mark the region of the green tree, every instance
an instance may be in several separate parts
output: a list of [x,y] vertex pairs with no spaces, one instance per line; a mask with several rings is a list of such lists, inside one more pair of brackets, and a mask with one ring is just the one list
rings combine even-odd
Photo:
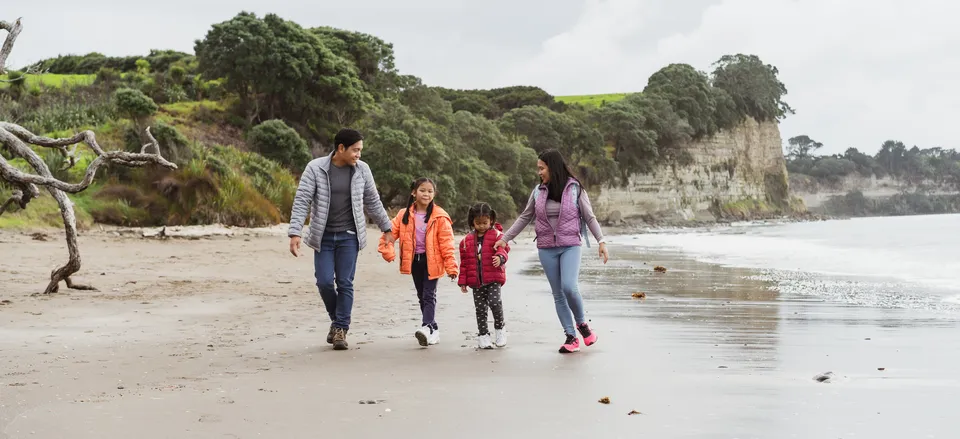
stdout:
[[362,117],[372,100],[353,63],[330,50],[317,35],[273,14],[267,14],[262,20],[252,13],[242,12],[230,20],[214,25],[203,40],[198,40],[195,45],[200,72],[208,78],[225,78],[225,89],[239,96],[242,110],[250,123],[259,120],[280,118],[302,126],[325,143],[339,127],[352,124]]
[[659,157],[659,152],[657,144],[658,134],[655,130],[647,126],[647,120],[640,108],[626,101],[619,101],[602,106],[593,113],[598,129],[602,132],[608,148],[612,151],[612,155],[619,167],[621,179],[625,182],[632,173],[649,171]]
[[781,120],[789,114],[794,114],[794,110],[781,98],[788,93],[785,86],[777,77],[779,71],[775,66],[764,64],[760,58],[755,55],[736,54],[724,56],[714,63],[715,69],[713,73],[713,86],[723,89],[731,96],[737,107],[739,113],[744,116],[750,116],[759,121]]
[[688,64],[671,64],[652,74],[643,92],[646,95],[658,95],[669,101],[675,112],[682,118],[686,119],[688,123],[694,130],[694,137],[700,137],[714,134],[720,127],[715,119],[716,107],[715,95],[712,91],[706,74],[698,71]]
[[675,111],[669,100],[659,95],[634,94],[625,98],[623,102],[636,108],[639,113],[644,117],[644,127],[658,135],[656,141],[659,157],[663,160],[669,160],[678,159],[683,151],[683,147],[691,141],[695,132],[687,120]]
[[372,35],[329,27],[317,27],[309,30],[322,40],[324,44],[340,57],[350,60],[356,68],[360,78],[377,99],[390,95],[398,91],[399,73],[395,65],[395,59],[393,45],[379,38]]
[[274,119],[266,121],[252,128],[248,135],[248,141],[255,151],[267,158],[275,161],[293,170],[301,171],[311,159],[306,141],[292,128],[282,121]]
[[[500,132],[495,123],[480,115],[476,115],[466,111],[455,112],[452,129],[461,152],[457,157],[471,156],[481,160],[493,173],[481,169],[477,174],[484,178],[479,181],[463,181],[458,177],[458,187],[475,187],[475,192],[465,195],[471,198],[466,203],[481,201],[487,202],[502,215],[509,217],[515,215],[527,202],[530,192],[538,181],[535,171],[537,156],[535,151],[517,142],[511,142]],[[471,166],[467,163],[468,167],[483,168],[482,166]]]
[[498,123],[501,131],[509,140],[522,143],[538,153],[550,148],[555,148],[561,152],[569,164],[577,171],[587,184],[608,183],[615,174],[615,164],[606,151],[604,145],[604,137],[598,129],[588,122],[590,116],[589,112],[578,113],[570,112],[558,113],[541,106],[526,106],[512,110],[504,115]]
[[[424,118],[416,116],[411,110],[396,99],[385,99],[365,118],[359,128],[364,132],[366,145],[363,157],[376,174],[378,189],[385,204],[392,205],[405,202],[411,182],[420,176],[441,179],[443,169],[449,157],[442,141],[442,127]],[[451,179],[444,182],[444,188],[453,183]]]
[[800,135],[788,139],[788,155],[790,158],[799,159],[810,157],[815,151],[823,147],[823,144],[812,139],[806,135]]

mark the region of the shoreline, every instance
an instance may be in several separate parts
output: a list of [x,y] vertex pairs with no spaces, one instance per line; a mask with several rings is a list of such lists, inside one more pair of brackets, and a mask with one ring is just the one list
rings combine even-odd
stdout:
[[[0,249],[18,256],[0,268],[1,298],[12,302],[0,307],[0,365],[0,438],[117,437],[133,433],[145,439],[165,437],[315,437],[319,428],[347,437],[379,437],[398,434],[422,437],[539,437],[543,436],[660,437],[953,437],[952,419],[960,384],[954,374],[960,347],[951,342],[960,326],[946,322],[926,322],[902,311],[852,307],[784,296],[753,276],[755,271],[700,263],[673,252],[641,253],[613,241],[610,265],[601,265],[592,249],[585,249],[581,282],[588,318],[600,336],[598,344],[571,356],[556,353],[562,336],[546,281],[537,273],[536,249],[523,234],[513,247],[504,299],[509,343],[505,349],[476,350],[473,299],[445,280],[439,284],[441,344],[422,350],[413,336],[420,317],[412,282],[369,247],[361,253],[356,282],[357,296],[348,352],[334,352],[323,341],[328,322],[312,279],[312,260],[287,254],[285,234],[206,239],[142,239],[98,233],[81,235],[84,264],[80,277],[102,289],[98,292],[67,292],[47,297],[29,297],[49,274],[48,267],[65,257],[61,242],[37,242],[24,235],[0,233]],[[812,377],[830,370],[836,377],[819,384]],[[653,273],[652,263],[666,265],[667,273]],[[631,299],[631,292],[647,291],[646,300]],[[609,396],[610,405],[596,402]]]

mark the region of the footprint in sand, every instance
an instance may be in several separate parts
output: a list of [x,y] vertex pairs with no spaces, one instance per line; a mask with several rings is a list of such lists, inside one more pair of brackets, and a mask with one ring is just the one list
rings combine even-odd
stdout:
[[197,422],[208,423],[215,423],[222,422],[222,417],[218,415],[210,414],[205,414],[200,416],[200,417]]

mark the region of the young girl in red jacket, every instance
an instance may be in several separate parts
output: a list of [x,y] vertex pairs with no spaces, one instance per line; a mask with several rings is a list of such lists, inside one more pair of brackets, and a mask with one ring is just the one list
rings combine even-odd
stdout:
[[[506,334],[504,330],[504,319],[500,288],[506,283],[505,268],[509,245],[495,250],[494,245],[503,235],[501,225],[496,222],[496,213],[488,203],[478,203],[471,207],[468,214],[468,222],[475,229],[463,238],[459,245],[461,264],[458,283],[463,294],[467,292],[467,287],[472,288],[476,312],[478,331],[478,346],[482,349],[492,349],[494,345],[501,347],[506,346]],[[492,342],[487,322],[488,308],[492,311],[494,319],[495,338]]]

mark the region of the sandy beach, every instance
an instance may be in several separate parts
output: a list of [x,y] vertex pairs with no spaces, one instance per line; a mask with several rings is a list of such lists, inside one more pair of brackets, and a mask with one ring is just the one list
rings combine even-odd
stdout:
[[[94,284],[99,292],[70,291],[47,297],[30,297],[44,288],[49,271],[67,255],[62,237],[51,231],[52,241],[35,241],[25,234],[0,231],[0,301],[0,351],[0,439],[137,437],[141,438],[489,437],[834,438],[956,438],[960,429],[951,418],[960,401],[958,319],[781,297],[753,272],[695,262],[673,253],[643,254],[613,239],[610,265],[599,265],[594,248],[585,249],[582,282],[588,317],[601,336],[598,344],[566,357],[555,352],[563,338],[546,281],[537,271],[536,250],[526,235],[513,248],[504,300],[510,345],[493,351],[476,350],[473,301],[447,279],[439,283],[440,344],[423,350],[412,335],[421,320],[411,279],[380,259],[373,245],[361,253],[356,279],[356,298],[348,352],[335,352],[324,341],[329,323],[314,285],[312,256],[292,258],[281,228],[279,233],[192,240],[121,237],[95,230],[81,237],[84,267],[77,279]],[[830,370],[835,376],[827,382],[817,382],[813,376]],[[648,294],[644,301],[630,298],[638,290]],[[669,268],[666,273],[654,273],[655,263]]]

